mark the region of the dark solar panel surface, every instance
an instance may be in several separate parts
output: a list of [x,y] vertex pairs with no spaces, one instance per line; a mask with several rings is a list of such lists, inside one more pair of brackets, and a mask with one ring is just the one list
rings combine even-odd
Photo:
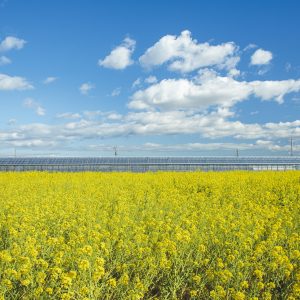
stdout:
[[18,157],[20,158],[0,158],[0,165],[73,165],[96,164],[221,164],[223,163],[230,164],[289,164],[300,163],[300,157],[71,157],[69,158],[65,157],[47,158],[48,157],[38,158],[28,157],[24,158]]
[[278,157],[272,156],[240,157],[221,157],[216,157],[37,157],[18,157],[10,158],[6,157],[0,158],[0,164],[100,164],[107,163],[111,164],[126,163],[196,163],[268,163],[300,163],[300,156],[284,156]]

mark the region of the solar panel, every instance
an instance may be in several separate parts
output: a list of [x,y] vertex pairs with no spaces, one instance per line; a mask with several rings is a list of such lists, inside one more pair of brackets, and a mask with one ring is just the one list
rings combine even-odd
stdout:
[[69,157],[38,157],[40,158],[28,157],[8,158],[6,157],[0,158],[0,170],[4,171],[17,170],[47,170],[72,171],[93,170],[97,171],[101,170],[112,171],[145,171],[149,170],[153,171],[160,170],[194,170],[199,168],[204,170],[239,169],[287,169],[291,168],[300,170],[300,157],[296,156],[291,157],[275,157],[270,157]]

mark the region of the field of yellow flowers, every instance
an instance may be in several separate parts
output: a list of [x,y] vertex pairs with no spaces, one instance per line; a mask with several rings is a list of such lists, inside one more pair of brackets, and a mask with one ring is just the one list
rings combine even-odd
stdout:
[[173,173],[169,172],[139,174],[125,173],[48,173],[44,172],[0,173],[0,299],[240,299],[300,299],[300,172],[286,172],[211,172]]

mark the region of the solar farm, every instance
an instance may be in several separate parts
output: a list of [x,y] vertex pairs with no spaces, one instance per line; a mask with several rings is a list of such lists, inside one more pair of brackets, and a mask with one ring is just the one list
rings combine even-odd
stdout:
[[43,157],[39,158],[33,157],[28,157],[0,158],[0,171],[65,171],[70,172],[93,171],[111,172],[114,171],[138,172],[159,171],[193,171],[197,170],[206,171],[246,170],[258,171],[261,170],[300,170],[300,157],[296,156],[277,157],[267,156],[269,157],[250,156],[248,157],[54,157]]

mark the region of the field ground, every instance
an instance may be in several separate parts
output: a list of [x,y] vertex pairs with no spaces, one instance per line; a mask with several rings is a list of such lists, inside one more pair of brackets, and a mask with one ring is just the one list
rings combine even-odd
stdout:
[[153,173],[138,174],[122,173],[0,173],[0,299],[73,299],[270,299],[300,299],[300,171],[287,172]]

